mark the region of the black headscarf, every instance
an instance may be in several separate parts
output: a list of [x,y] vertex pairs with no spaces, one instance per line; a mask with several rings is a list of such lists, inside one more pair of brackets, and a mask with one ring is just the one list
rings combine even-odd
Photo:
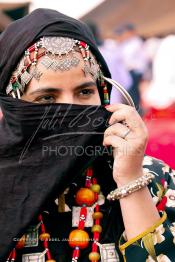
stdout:
[[[35,104],[5,96],[5,89],[12,72],[23,54],[26,48],[43,36],[61,36],[70,37],[84,41],[90,46],[91,50],[101,65],[105,76],[109,77],[110,74],[103,58],[97,48],[94,40],[86,25],[74,19],[53,10],[43,9],[38,9],[29,15],[11,24],[7,29],[0,37],[0,104],[3,114],[3,118],[0,124],[0,261],[4,261],[8,253],[15,244],[12,238],[21,236],[26,228],[42,209],[46,201],[51,198],[55,198],[60,193],[98,157],[99,148],[103,150],[102,143],[104,130],[107,128],[107,121],[111,114],[101,106],[89,106],[62,104],[44,105]],[[88,147],[94,148],[98,145],[98,152],[88,154],[85,150]],[[112,175],[107,180],[110,186],[106,186],[106,194],[111,190],[112,180]],[[66,152],[65,150],[76,147],[77,152]]]
[[17,64],[27,48],[38,40],[44,36],[59,36],[72,38],[86,42],[90,47],[90,49],[96,57],[97,61],[101,64],[103,73],[106,77],[110,77],[110,73],[105,61],[98,49],[96,45],[95,40],[87,25],[73,18],[67,16],[54,10],[44,9],[37,9],[30,14],[21,19],[20,19],[13,23],[1,34],[0,39],[0,91],[4,93],[10,77]]

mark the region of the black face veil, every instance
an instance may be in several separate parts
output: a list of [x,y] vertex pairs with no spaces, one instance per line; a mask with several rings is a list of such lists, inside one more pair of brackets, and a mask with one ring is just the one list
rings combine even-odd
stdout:
[[[111,115],[101,106],[84,106],[64,104],[42,105],[35,104],[5,96],[5,90],[12,72],[23,54],[26,48],[43,36],[63,36],[85,41],[90,47],[97,60],[101,64],[104,75],[110,78],[110,74],[103,58],[97,48],[94,39],[86,26],[82,23],[74,19],[53,10],[39,9],[29,15],[10,25],[0,38],[0,104],[3,114],[3,118],[0,124],[0,235],[0,260],[3,261],[10,250],[14,245],[13,238],[21,236],[26,228],[41,210],[45,202],[49,198],[53,198],[63,191],[72,182],[76,176],[80,175],[98,156],[98,152],[102,152],[102,146],[103,134],[107,126],[107,121]],[[96,147],[101,150],[95,151],[87,151]],[[77,151],[71,150],[76,147]]]

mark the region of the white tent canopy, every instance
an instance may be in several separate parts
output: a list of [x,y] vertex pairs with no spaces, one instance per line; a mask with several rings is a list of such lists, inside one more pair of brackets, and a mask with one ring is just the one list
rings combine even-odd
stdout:
[[37,8],[49,8],[54,9],[58,11],[73,17],[76,18],[78,18],[95,8],[97,6],[105,0],[32,0],[32,2],[30,6],[30,11],[31,11]]

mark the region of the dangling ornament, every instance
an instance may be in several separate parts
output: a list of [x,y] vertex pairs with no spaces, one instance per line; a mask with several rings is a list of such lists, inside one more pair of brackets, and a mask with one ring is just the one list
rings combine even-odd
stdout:
[[76,200],[75,198],[77,204],[81,206],[85,205],[88,206],[92,206],[94,204],[95,200],[95,195],[93,191],[91,189],[87,188],[82,188],[77,192],[76,196]]
[[72,248],[79,247],[81,249],[83,249],[87,247],[89,243],[89,236],[87,232],[81,229],[76,229],[72,231],[71,232],[69,236],[69,244]]

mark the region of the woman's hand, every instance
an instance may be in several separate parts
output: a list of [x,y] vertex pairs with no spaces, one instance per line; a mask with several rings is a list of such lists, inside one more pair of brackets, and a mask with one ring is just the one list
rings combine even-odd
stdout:
[[113,176],[116,183],[121,186],[137,178],[143,174],[142,168],[142,164],[145,150],[148,138],[148,133],[145,125],[141,118],[137,112],[133,107],[127,105],[121,104],[114,105],[110,105],[106,107],[107,110],[113,113],[109,121],[110,126],[106,130],[104,134],[104,138],[103,143],[104,146],[112,146],[113,148],[114,163],[113,168]]

